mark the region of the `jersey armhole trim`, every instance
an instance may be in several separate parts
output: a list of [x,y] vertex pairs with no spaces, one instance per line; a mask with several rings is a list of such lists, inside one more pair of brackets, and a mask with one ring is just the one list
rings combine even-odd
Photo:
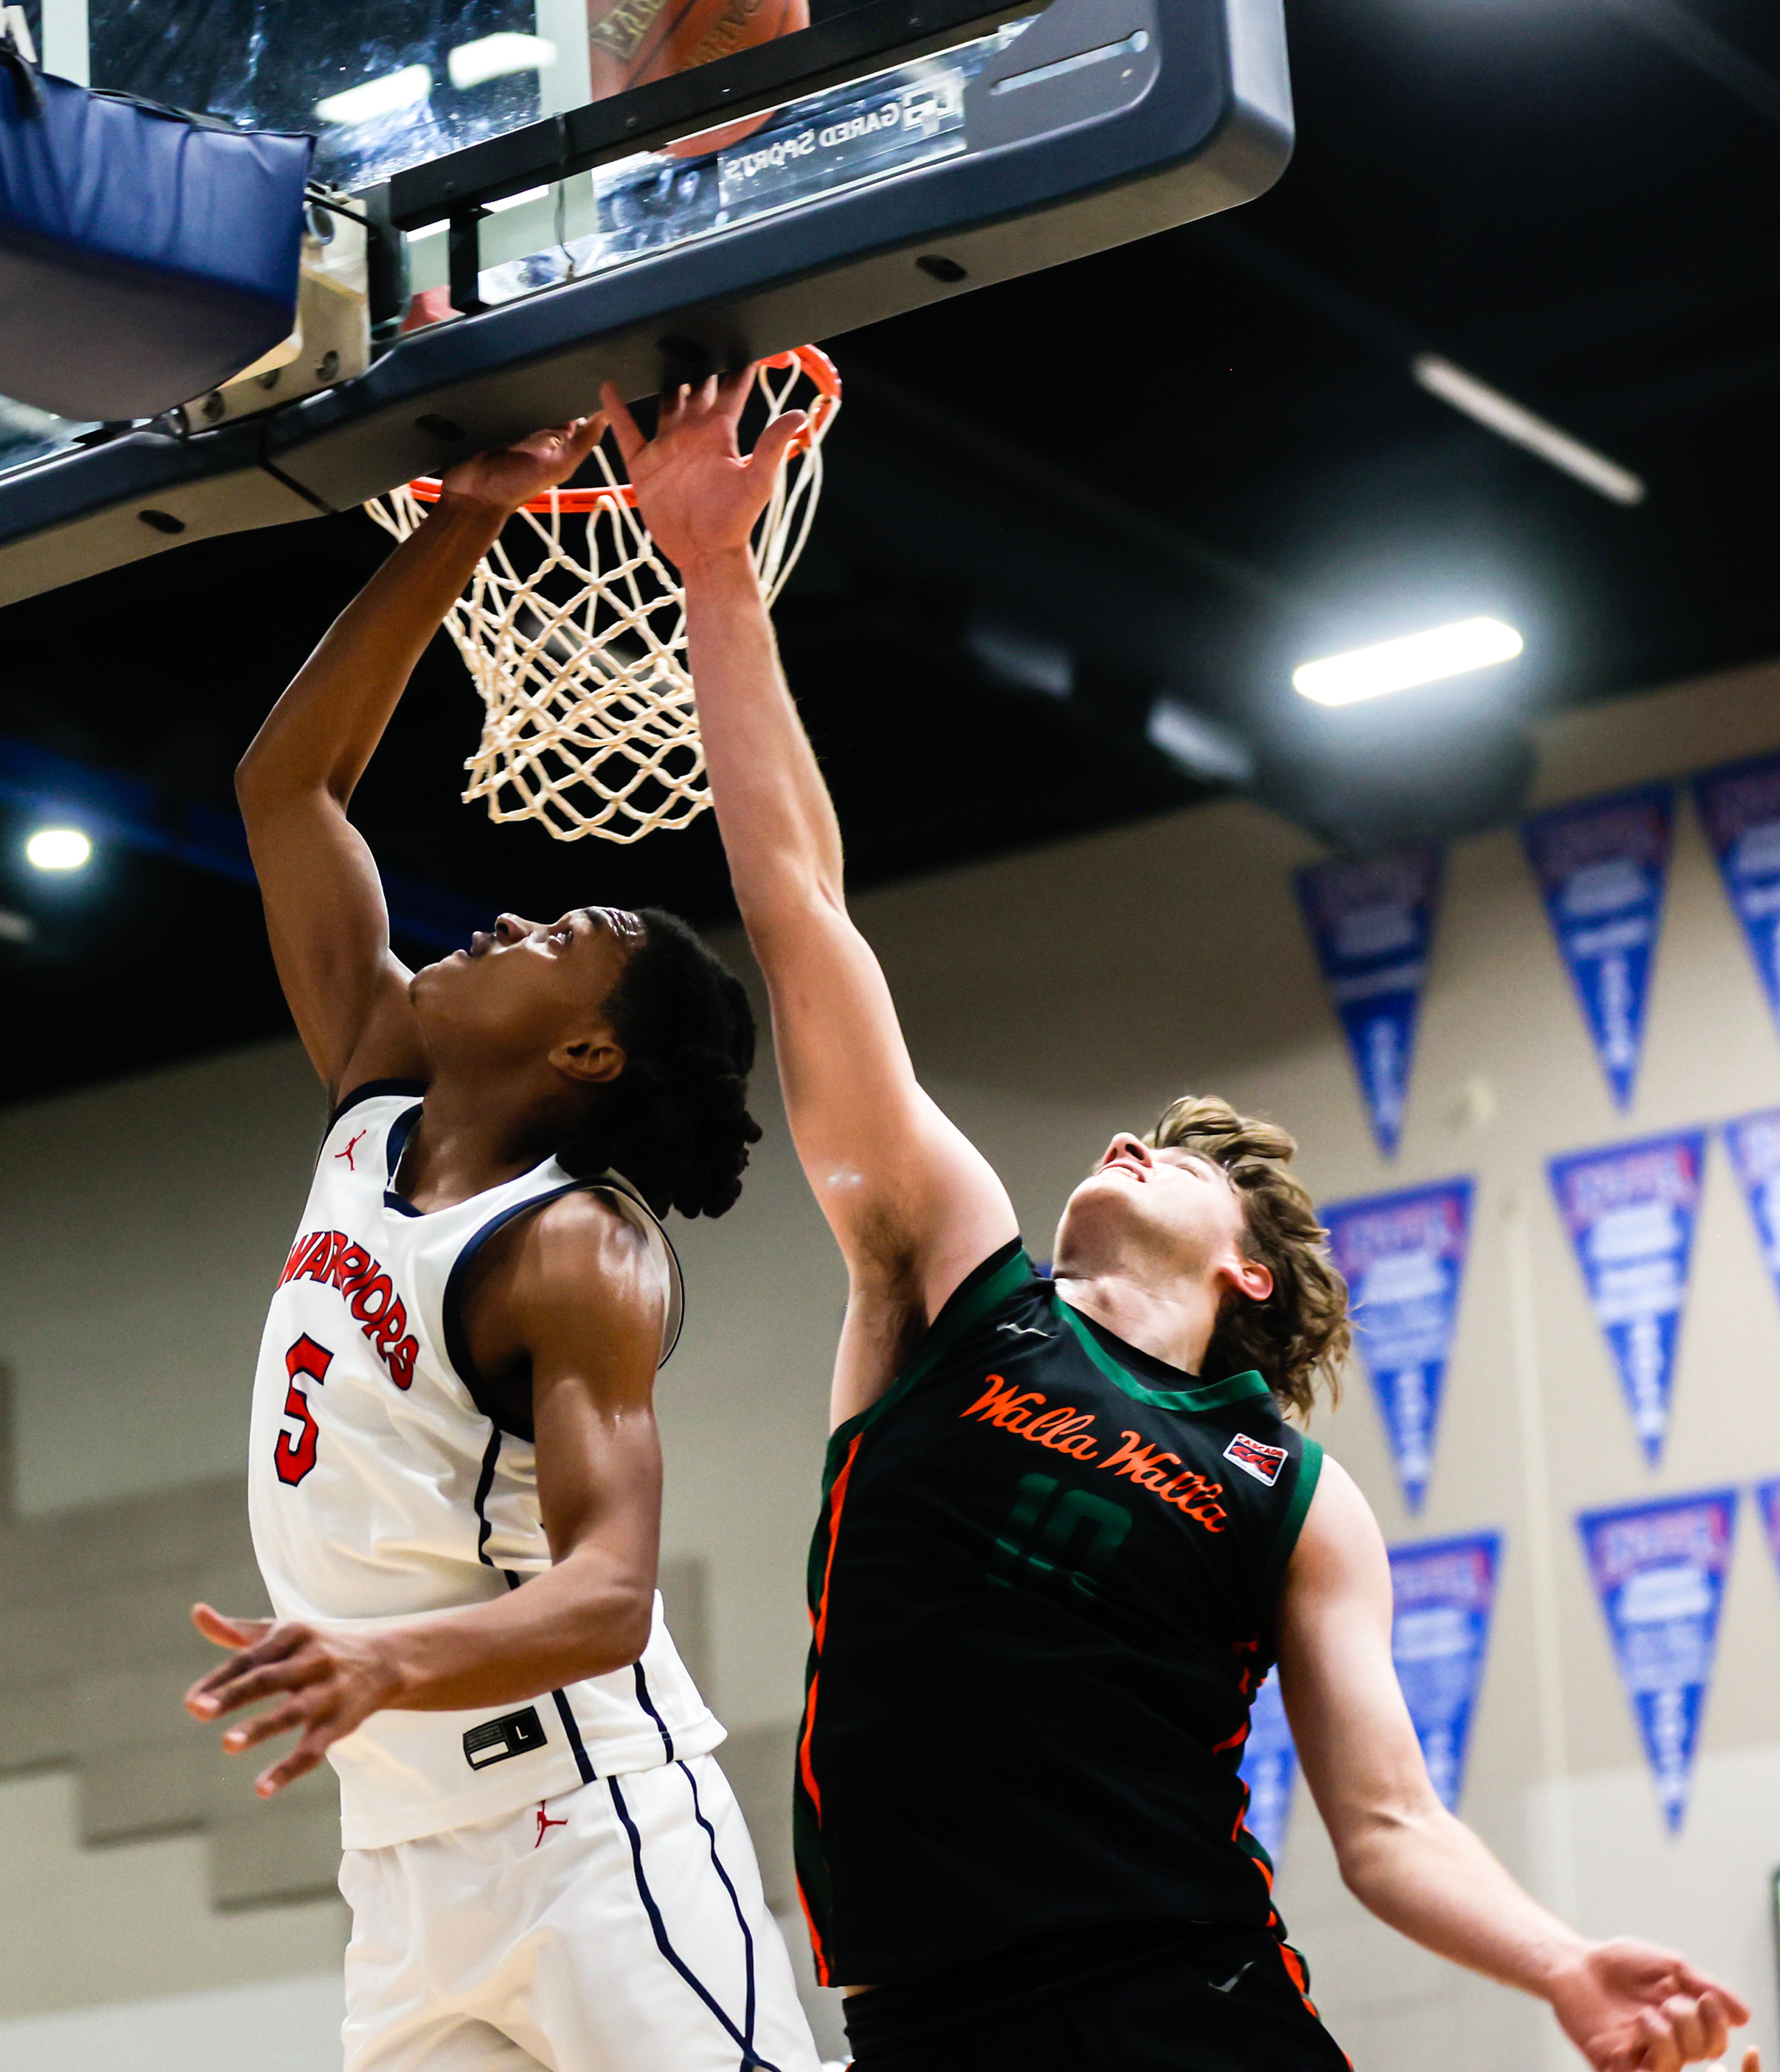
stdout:
[[1324,1455],[1319,1442],[1307,1437],[1303,1440],[1298,1470],[1290,1499],[1279,1525],[1263,1580],[1263,1589],[1270,1597],[1281,1582],[1319,1482]]
[[598,1183],[591,1179],[575,1180],[508,1207],[488,1219],[466,1240],[449,1270],[442,1302],[442,1319],[447,1358],[479,1411],[497,1429],[530,1443],[536,1437],[529,1417],[521,1423],[501,1416],[486,1379],[477,1367],[471,1353],[462,1316],[463,1296],[469,1269],[485,1243],[513,1220],[579,1189],[591,1188]]
[[323,1133],[324,1137],[351,1109],[365,1101],[377,1098],[400,1096],[412,1099],[422,1098],[428,1090],[427,1082],[406,1079],[383,1079],[363,1082],[338,1101],[330,1113]]
[[612,1172],[576,1178],[508,1207],[483,1223],[465,1242],[450,1268],[442,1301],[442,1322],[447,1360],[480,1413],[499,1429],[530,1443],[536,1438],[530,1418],[521,1424],[503,1417],[471,1353],[462,1314],[463,1294],[469,1268],[484,1244],[513,1220],[576,1191],[621,1193],[642,1209],[661,1235],[670,1262],[670,1303],[677,1303],[673,1338],[660,1357],[657,1371],[672,1355],[683,1326],[684,1303],[678,1256],[659,1221],[628,1182]]
[[[983,1318],[1024,1285],[1036,1277],[1023,1244],[1016,1238],[1012,1252],[997,1267],[992,1253],[947,1301],[911,1360],[877,1400],[837,1428],[830,1434],[825,1462],[823,1492],[826,1498],[852,1439],[867,1430],[930,1373],[941,1359]],[[974,1287],[970,1284],[976,1274],[984,1274]]]

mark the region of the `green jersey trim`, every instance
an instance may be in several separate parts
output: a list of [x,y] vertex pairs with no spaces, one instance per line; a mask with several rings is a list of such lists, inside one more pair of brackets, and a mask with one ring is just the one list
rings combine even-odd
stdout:
[[1259,1371],[1250,1370],[1218,1382],[1179,1390],[1161,1390],[1148,1386],[1106,1352],[1071,1306],[1057,1296],[1057,1306],[1087,1355],[1100,1371],[1126,1395],[1147,1405],[1178,1412],[1205,1412],[1272,1393]]
[[832,1431],[825,1460],[823,1491],[827,1495],[853,1437],[869,1429],[930,1373],[935,1367],[974,1326],[1032,1277],[1034,1270],[1024,1246],[956,1305],[948,1301],[917,1353],[880,1398]]
[[1298,1472],[1292,1494],[1280,1526],[1263,1581],[1263,1590],[1270,1593],[1278,1587],[1298,1538],[1319,1480],[1324,1457],[1321,1444],[1306,1437],[1303,1441]]

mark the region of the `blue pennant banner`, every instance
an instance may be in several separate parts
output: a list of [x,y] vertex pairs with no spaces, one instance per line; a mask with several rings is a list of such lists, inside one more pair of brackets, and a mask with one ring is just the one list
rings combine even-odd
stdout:
[[1671,1832],[1679,1827],[1686,1807],[1693,1760],[1713,1664],[1720,1608],[1733,1547],[1737,1492],[1729,1489],[1581,1515],[1578,1519],[1589,1569],[1607,1621],[1617,1660],[1654,1776],[1664,1817]]
[[1265,1681],[1254,1703],[1239,1774],[1249,1789],[1250,1799],[1245,1823],[1275,1865],[1279,1863],[1288,1828],[1297,1770],[1296,1751],[1275,1674]]
[[1549,1170],[1560,1214],[1573,1241],[1594,1313],[1616,1363],[1638,1440],[1651,1466],[1659,1462],[1667,1433],[1676,1346],[1687,1287],[1705,1149],[1704,1133],[1693,1132],[1552,1160]]
[[1780,1567],[1780,1478],[1757,1484],[1755,1493],[1768,1545],[1777,1565]]
[[1406,1498],[1412,1509],[1419,1509],[1431,1474],[1444,1378],[1451,1346],[1468,1247],[1473,1186],[1462,1178],[1399,1194],[1333,1205],[1321,1211],[1329,1231],[1332,1256],[1349,1284],[1357,1343],[1373,1383]]
[[1300,872],[1297,890],[1326,983],[1348,1038],[1375,1138],[1386,1157],[1394,1156],[1399,1145],[1407,1100],[1419,997],[1426,972],[1440,879],[1440,853],[1431,846],[1383,858],[1324,864]]
[[1696,807],[1720,871],[1728,896],[1743,926],[1761,985],[1777,1020],[1780,1020],[1780,755],[1770,755],[1705,771],[1693,780]]
[[1394,1593],[1392,1652],[1398,1677],[1434,1786],[1447,1809],[1456,1811],[1461,1795],[1472,1715],[1488,1643],[1499,1558],[1500,1536],[1489,1531],[1465,1537],[1396,1548],[1389,1552]]
[[1623,1110],[1630,1104],[1641,1051],[1650,975],[1672,840],[1673,787],[1660,786],[1570,806],[1540,815],[1523,825],[1522,839],[1600,1061],[1617,1104]]
[[1780,1110],[1770,1110],[1735,1120],[1724,1125],[1724,1136],[1732,1162],[1754,1223],[1763,1260],[1777,1289],[1780,1292]]

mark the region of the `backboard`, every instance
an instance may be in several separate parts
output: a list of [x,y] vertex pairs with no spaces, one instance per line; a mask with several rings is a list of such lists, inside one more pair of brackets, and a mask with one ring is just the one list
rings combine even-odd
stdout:
[[[317,171],[373,219],[385,253],[377,347],[366,364],[293,400],[175,413],[146,426],[75,427],[0,403],[0,603],[199,537],[344,509],[486,446],[590,408],[606,378],[634,397],[1236,206],[1271,186],[1289,157],[1292,130],[1279,0],[364,0],[350,10],[215,0],[39,0],[45,67],[169,103],[319,134]],[[713,58],[674,72],[670,28]],[[785,35],[747,47],[768,13]]]

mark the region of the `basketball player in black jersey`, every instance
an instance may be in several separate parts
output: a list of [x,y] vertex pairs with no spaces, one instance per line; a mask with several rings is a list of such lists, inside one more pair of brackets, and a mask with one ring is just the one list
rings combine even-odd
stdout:
[[1267,1860],[1245,1827],[1238,1765],[1254,1692],[1276,1662],[1302,1764],[1351,1889],[1374,1913],[1429,1949],[1543,1998],[1596,2072],[1664,2072],[1718,2055],[1748,2009],[1675,1954],[1637,1942],[1590,1942],[1535,1904],[1434,1794],[1393,1672],[1389,1572],[1380,1531],[1357,1486],[1281,1413],[1308,1409],[1313,1378],[1345,1350],[1345,1300],[1283,1133],[1209,1100],[1177,1101],[1148,1136],[1120,1133],[1063,1210],[1050,1281],[1032,1272],[1001,1182],[916,1081],[882,972],[847,914],[836,818],[780,671],[746,543],[791,421],[778,421],[773,454],[740,458],[735,430],[751,376],[665,397],[656,438],[645,442],[613,391],[604,397],[651,532],[685,578],[693,668],[716,809],[742,913],[768,985],[785,1101],[804,1169],[847,1260],[851,1291],[836,1367],[825,1503],[810,1563],[814,1640],[797,1777],[799,1872],[822,1976],[853,1990],[847,2021],[861,2072],[1333,2072],[1346,2062],[1304,1996],[1308,1980],[1271,1906]]

